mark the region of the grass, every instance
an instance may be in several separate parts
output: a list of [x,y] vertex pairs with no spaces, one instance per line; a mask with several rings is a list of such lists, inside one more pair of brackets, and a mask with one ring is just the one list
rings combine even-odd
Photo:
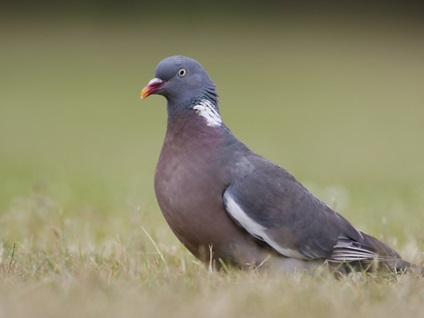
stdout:
[[171,28],[140,22],[109,23],[82,21],[65,21],[45,24],[3,19],[1,23],[0,80],[0,316],[27,317],[154,317],[223,316],[354,317],[358,316],[397,317],[421,316],[424,311],[424,279],[411,274],[401,276],[356,274],[337,280],[328,275],[313,277],[304,275],[278,276],[268,273],[230,271],[223,273],[211,272],[191,256],[177,241],[163,219],[155,201],[152,184],[154,170],[165,129],[164,100],[153,96],[142,103],[138,98],[140,89],[153,75],[154,67],[161,58],[176,53],[192,56],[203,63],[218,86],[223,117],[236,135],[256,151],[286,167],[320,198],[336,208],[356,226],[386,241],[410,261],[423,263],[424,186],[423,107],[424,45],[420,30],[406,26],[341,24],[336,26],[290,21],[277,24],[263,23],[251,32],[245,32],[243,22],[230,27],[203,24],[196,28],[186,25]]

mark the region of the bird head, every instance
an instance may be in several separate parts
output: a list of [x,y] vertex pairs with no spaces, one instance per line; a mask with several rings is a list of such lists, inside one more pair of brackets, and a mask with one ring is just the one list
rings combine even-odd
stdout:
[[168,101],[168,103],[187,106],[191,103],[193,99],[201,95],[207,95],[213,102],[217,103],[217,96],[215,92],[215,85],[199,62],[184,56],[171,56],[161,61],[156,68],[155,77],[141,90],[141,99],[146,98],[152,94],[163,95]]

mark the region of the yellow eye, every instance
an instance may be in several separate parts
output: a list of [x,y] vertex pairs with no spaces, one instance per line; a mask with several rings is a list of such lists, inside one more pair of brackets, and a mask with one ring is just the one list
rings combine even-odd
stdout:
[[183,77],[187,74],[187,70],[183,68],[178,71],[178,75],[179,77]]

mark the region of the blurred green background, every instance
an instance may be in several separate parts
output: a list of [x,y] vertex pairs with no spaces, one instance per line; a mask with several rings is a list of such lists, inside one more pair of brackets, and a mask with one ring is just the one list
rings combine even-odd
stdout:
[[[96,222],[100,219],[129,219],[136,214],[140,215],[136,222],[169,231],[157,207],[153,190],[153,174],[165,132],[166,118],[165,99],[155,96],[140,102],[139,91],[153,76],[157,62],[170,55],[179,54],[190,56],[203,64],[217,85],[222,115],[233,132],[251,148],[288,169],[320,198],[333,205],[356,225],[379,236],[390,234],[405,243],[412,236],[421,242],[424,217],[424,38],[421,11],[410,4],[393,2],[336,6],[331,1],[324,4],[289,1],[281,2],[271,1],[197,2],[75,1],[59,4],[52,1],[23,1],[2,6],[0,26],[0,211],[2,228],[8,228],[19,213],[38,213],[28,206],[28,198],[41,194],[45,201],[42,206],[52,204],[48,217],[58,214],[71,218],[83,217]],[[12,241],[22,239],[25,233],[3,232],[0,237]]]

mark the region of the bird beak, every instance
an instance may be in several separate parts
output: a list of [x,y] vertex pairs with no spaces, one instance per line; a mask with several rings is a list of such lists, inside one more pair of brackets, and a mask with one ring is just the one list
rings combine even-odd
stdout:
[[156,92],[161,88],[163,87],[163,86],[166,82],[158,78],[154,78],[142,89],[140,98],[142,99],[147,97]]

